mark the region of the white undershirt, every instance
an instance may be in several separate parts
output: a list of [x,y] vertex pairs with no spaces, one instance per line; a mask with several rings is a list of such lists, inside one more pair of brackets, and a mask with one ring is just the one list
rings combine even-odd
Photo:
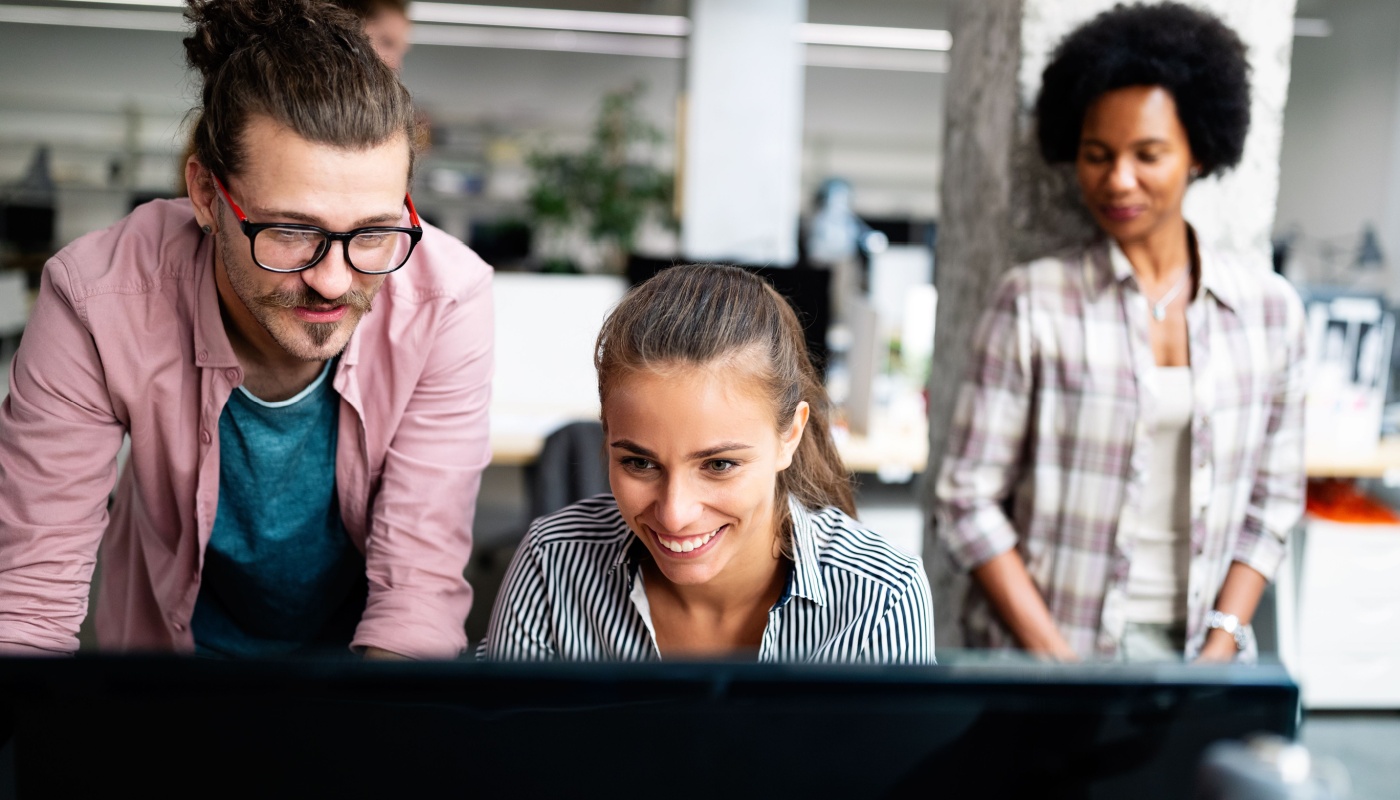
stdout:
[[1154,417],[1147,420],[1152,446],[1137,530],[1133,532],[1134,539],[1127,588],[1127,618],[1128,622],[1165,624],[1185,620],[1187,583],[1189,572],[1189,497],[1190,435],[1193,402],[1190,367],[1155,367],[1145,378],[1156,401]]

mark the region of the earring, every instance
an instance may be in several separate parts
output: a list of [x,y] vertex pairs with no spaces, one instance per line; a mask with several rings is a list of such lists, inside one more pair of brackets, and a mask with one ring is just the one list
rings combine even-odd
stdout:
[[200,227],[203,233],[207,235],[212,233],[212,227],[206,224]]
[[1195,179],[1200,177],[1201,172],[1200,168],[1196,166],[1192,166],[1189,170],[1189,178]]

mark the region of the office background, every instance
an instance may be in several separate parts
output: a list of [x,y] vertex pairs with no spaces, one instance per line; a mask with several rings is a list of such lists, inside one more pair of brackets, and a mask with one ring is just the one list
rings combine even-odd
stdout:
[[[501,270],[523,273],[499,295],[506,305],[540,297],[536,272],[576,246],[584,255],[560,268],[605,274],[611,267],[589,242],[530,229],[531,154],[588,148],[603,97],[638,87],[630,108],[658,137],[632,146],[633,157],[667,175],[685,159],[686,88],[694,83],[683,23],[692,10],[684,0],[540,0],[479,7],[452,3],[414,3],[415,43],[402,77],[433,126],[433,144],[418,172],[413,195],[427,217],[485,252]],[[53,0],[3,0],[0,14],[0,202],[53,208],[51,236],[26,241],[27,218],[12,213],[0,265],[31,274],[51,250],[116,220],[144,199],[172,194],[194,85],[184,69],[178,9],[161,5]],[[798,184],[792,188],[794,246],[811,232],[821,188],[833,177],[849,183],[852,212],[884,233],[894,247],[866,255],[853,280],[834,270],[835,351],[851,355],[849,339],[863,340],[846,296],[856,287],[922,274],[921,248],[932,270],[932,242],[939,218],[950,41],[951,3],[941,0],[807,0],[802,17],[812,27],[801,45],[793,151]],[[1278,172],[1273,248],[1286,275],[1299,285],[1324,285],[1400,303],[1400,5],[1388,0],[1297,0]],[[856,425],[855,439],[873,446],[863,464],[861,505],[868,522],[915,552],[923,547],[919,454],[880,448],[880,425],[887,441],[910,438],[907,400],[927,373],[888,360],[890,337],[924,332],[917,326],[884,333],[877,364],[836,363],[837,380],[877,383],[874,426]],[[523,468],[548,425],[590,412],[586,391],[548,409],[529,409],[503,421],[500,436],[520,445],[487,475],[478,531],[503,550],[481,549],[480,606],[524,519],[528,493]],[[1400,744],[1399,701],[1364,711],[1318,713],[1304,728],[1305,738],[1352,766],[1359,797]],[[539,362],[524,362],[503,397],[529,397],[532,378],[556,365],[586,390],[589,372],[562,335],[521,329],[510,344],[522,353],[546,353]],[[684,255],[681,235],[664,223],[664,211],[644,223],[633,250],[661,261]],[[26,288],[14,279],[0,283],[0,354],[7,359],[22,325]],[[536,4],[563,11],[613,12],[644,24],[645,33],[619,33],[564,14],[540,17]],[[599,310],[615,299],[623,279],[579,277]],[[1400,481],[1399,462],[1371,470],[1367,490],[1394,503],[1384,478]],[[861,32],[871,28],[918,31],[912,46]],[[928,343],[899,342],[908,362],[927,357]],[[1384,674],[1400,696],[1400,671]]]

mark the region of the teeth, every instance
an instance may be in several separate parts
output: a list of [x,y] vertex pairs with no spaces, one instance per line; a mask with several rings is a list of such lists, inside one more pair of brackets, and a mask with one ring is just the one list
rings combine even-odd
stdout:
[[701,537],[692,537],[680,540],[658,536],[658,541],[665,547],[673,552],[679,553],[690,552],[705,545],[721,530],[717,529]]

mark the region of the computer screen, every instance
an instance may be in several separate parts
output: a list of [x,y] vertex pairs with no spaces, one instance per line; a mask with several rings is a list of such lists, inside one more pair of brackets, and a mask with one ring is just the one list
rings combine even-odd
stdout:
[[679,663],[660,664],[372,663],[354,661],[228,662],[166,658],[82,658],[71,661],[0,661],[0,695],[13,722],[14,778],[21,797],[72,797],[131,790],[143,796],[225,796],[528,796],[1001,797],[1188,798],[1200,756],[1211,743],[1259,732],[1296,734],[1298,691],[1279,667],[878,667]]

